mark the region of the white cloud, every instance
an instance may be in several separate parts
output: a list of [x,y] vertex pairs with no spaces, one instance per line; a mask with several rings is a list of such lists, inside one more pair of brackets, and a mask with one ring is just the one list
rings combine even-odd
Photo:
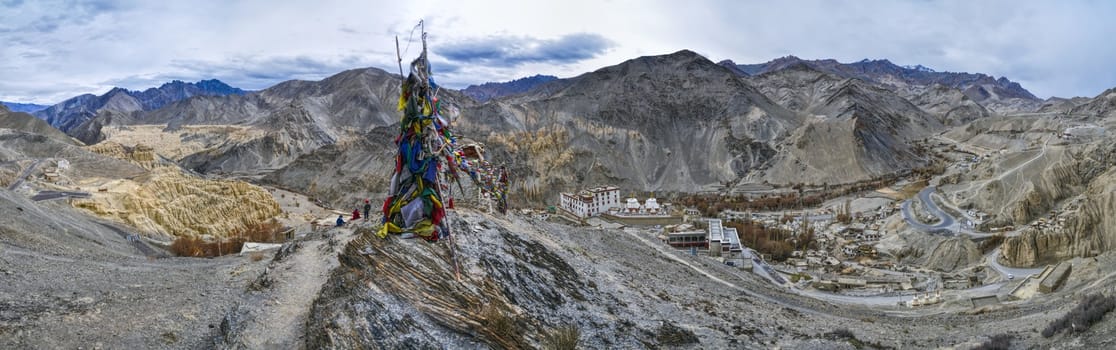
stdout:
[[[138,90],[157,85],[167,78],[194,80],[217,78],[242,88],[259,89],[287,79],[319,79],[346,69],[371,66],[397,72],[393,35],[404,41],[417,20],[424,17],[436,66],[448,67],[440,81],[450,87],[543,74],[568,77],[642,55],[663,54],[689,48],[714,60],[732,59],[740,63],[755,63],[790,54],[809,59],[832,58],[847,62],[867,58],[886,58],[898,64],[921,64],[940,70],[979,72],[1015,80],[1039,96],[1093,95],[1116,85],[1116,46],[1107,44],[1116,34],[1116,2],[948,1],[797,1],[793,2],[727,1],[438,1],[373,2],[361,1],[216,1],[164,2],[129,0],[109,1],[57,1],[0,1],[0,81],[0,100],[51,103],[82,93],[102,93],[115,85]],[[456,46],[484,43],[485,38],[522,38],[523,43],[553,43],[580,34],[607,41],[607,49],[591,48],[560,61],[531,60],[510,64],[505,60],[448,60]],[[405,60],[418,51],[417,36]]]

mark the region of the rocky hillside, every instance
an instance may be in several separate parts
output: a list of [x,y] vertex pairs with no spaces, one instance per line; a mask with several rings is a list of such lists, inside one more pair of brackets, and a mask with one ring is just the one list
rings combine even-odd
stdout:
[[[70,200],[74,206],[93,216],[134,227],[139,233],[168,240],[178,236],[225,236],[280,215],[278,205],[268,192],[259,187],[241,181],[206,179],[182,170],[176,164],[157,155],[151,148],[141,145],[126,147],[109,142],[82,148],[71,139],[60,140],[37,134],[11,129],[0,129],[0,184],[6,189],[31,167],[37,166],[38,171],[28,173],[24,183],[29,189],[16,188],[29,196],[40,190],[86,192],[90,197]],[[48,168],[54,169],[59,178],[49,182],[42,179],[41,172]]]
[[471,85],[464,89],[462,93],[478,101],[483,102],[496,98],[523,93],[528,91],[539,85],[559,79],[557,77],[546,75],[536,75],[505,82],[490,82],[479,85]]
[[[454,126],[454,133],[485,143],[490,160],[509,165],[516,201],[537,203],[557,201],[553,193],[596,184],[611,183],[635,189],[695,190],[729,181],[767,161],[775,154],[770,145],[802,123],[799,116],[776,105],[735,75],[692,52],[684,51],[669,55],[638,58],[574,78],[554,81],[527,94],[494,100],[482,105],[468,105],[466,98],[449,95],[448,101],[466,101]],[[267,178],[276,184],[331,199],[353,187],[381,194],[383,189],[360,187],[377,182],[364,178],[386,178],[395,146],[390,143],[396,131],[387,129],[362,136],[364,140],[318,149]],[[314,182],[301,176],[320,173],[325,169],[347,169],[363,178],[348,175],[313,175]],[[692,92],[677,95],[679,88]]]
[[270,185],[286,188],[308,194],[317,199],[337,207],[348,209],[365,199],[374,198],[378,205],[386,195],[394,165],[397,149],[391,141],[397,136],[398,128],[394,127],[379,127],[353,140],[327,145],[301,156],[286,166],[263,177],[260,181]]
[[[554,80],[524,94],[496,99],[480,105],[464,104],[453,132],[485,143],[490,160],[509,165],[515,203],[552,203],[556,192],[603,184],[613,184],[634,190],[663,191],[697,191],[744,181],[777,183],[845,183],[896,173],[924,165],[926,158],[913,152],[909,143],[943,127],[940,120],[899,97],[865,83],[820,72],[805,73],[828,83],[771,75],[769,84],[746,80],[692,52],[682,51],[669,55],[642,57],[573,78]],[[370,178],[384,177],[391,164],[393,130],[359,136],[360,141],[321,147],[267,177],[266,182],[307,192],[326,200],[348,202],[346,192],[382,192]],[[331,175],[332,169],[355,169],[359,175]],[[803,85],[817,93],[801,93]],[[783,109],[779,103],[786,103],[796,110]],[[839,151],[816,152],[819,147]]]
[[[930,315],[911,316],[911,309],[885,305],[866,307],[816,301],[790,293],[760,277],[704,257],[692,257],[681,251],[667,248],[653,237],[634,229],[619,230],[565,226],[520,216],[494,217],[463,208],[453,220],[456,242],[429,243],[390,236],[382,240],[363,227],[339,255],[340,266],[331,273],[311,306],[305,325],[306,348],[405,347],[434,348],[563,348],[556,344],[579,348],[847,348],[871,343],[874,348],[973,348],[991,334],[1012,329],[1016,344],[1047,346],[1062,340],[1041,338],[1031,327],[1041,327],[1070,307],[1062,298],[1046,303],[982,309],[974,312],[945,310],[973,310],[967,299],[944,303]],[[925,252],[977,259],[980,255],[971,240],[954,238],[955,246],[942,246],[959,252]],[[1111,338],[1104,331],[1081,334],[1081,341],[1092,344]],[[850,330],[851,338],[835,337],[829,332],[843,328]],[[461,268],[455,274],[454,259]]]
[[142,175],[143,169],[129,162],[93,153],[73,144],[45,136],[11,129],[0,129],[0,187],[7,188],[29,167],[39,161],[42,167],[56,167],[61,159],[68,163],[68,168],[62,174],[65,179],[114,178],[123,178]]
[[1003,112],[1030,111],[1038,108],[1042,104],[1040,100],[1020,85],[1003,77],[998,79],[984,74],[975,73],[938,72],[922,67],[905,67],[896,65],[887,60],[864,60],[852,63],[841,63],[833,59],[815,60],[803,60],[794,56],[787,56],[763,63],[738,65],[731,61],[723,61],[721,65],[735,65],[738,70],[750,75],[756,75],[780,70],[799,64],[805,64],[822,71],[846,78],[856,78],[892,89],[904,97],[910,99],[921,94],[926,89],[939,85],[960,90],[966,97],[988,108]]
[[[870,179],[926,165],[929,160],[923,155],[917,154],[910,143],[944,127],[941,120],[891,92],[854,78],[844,78],[820,71],[802,62],[780,70],[754,76],[750,79],[763,93],[782,105],[810,116],[805,126],[791,134],[784,144],[773,167],[765,175],[765,180],[771,183],[840,183]],[[826,148],[828,152],[817,152]]]
[[[613,183],[627,188],[692,191],[737,180],[746,173],[766,167],[775,154],[774,145],[802,124],[803,117],[773,102],[741,78],[689,50],[667,55],[642,57],[576,77],[548,83],[527,94],[494,101],[464,112],[460,128],[471,134],[492,135],[486,140],[498,160],[512,156],[511,168],[516,177],[532,180],[518,191],[548,193],[594,184]],[[553,159],[549,167],[531,167],[537,159]],[[532,139],[553,141],[534,146]]]
[[1116,88],[1112,88],[1104,92],[1087,102],[1079,101],[1077,105],[1069,110],[1069,114],[1089,116],[1100,118],[1109,118],[1116,117]]
[[44,121],[26,113],[8,110],[5,106],[0,105],[0,128],[12,129],[46,136],[61,142],[76,145],[80,143],[59,130],[51,126]]
[[194,96],[210,96],[237,95],[245,93],[243,90],[231,87],[224,83],[217,80],[205,80],[194,83],[187,83],[176,80],[156,88],[152,88],[142,91],[133,91],[121,88],[115,88],[100,96],[89,94],[80,95],[34,113],[35,116],[45,120],[53,126],[63,131],[68,132],[104,112],[130,113],[158,109],[172,102],[190,98]]
[[[258,92],[243,95],[203,96],[175,102],[157,110],[130,114],[106,113],[82,125],[72,132],[80,138],[92,143],[107,139],[124,144],[134,143],[126,131],[136,125],[153,125],[160,126],[186,140],[207,140],[202,150],[179,159],[182,166],[204,173],[230,173],[255,175],[281,168],[299,156],[323,146],[356,138],[375,127],[395,124],[399,78],[376,68],[345,71],[320,81],[288,81]],[[250,127],[254,131],[246,137],[229,138],[226,132],[198,126],[223,126]],[[120,135],[120,139],[108,138],[112,135]],[[452,101],[454,93],[446,92]],[[172,150],[156,150],[161,154]]]

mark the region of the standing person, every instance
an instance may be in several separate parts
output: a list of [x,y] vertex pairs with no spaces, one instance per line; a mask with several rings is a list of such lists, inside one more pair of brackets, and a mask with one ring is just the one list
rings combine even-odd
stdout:
[[361,218],[360,214],[359,209],[354,209],[354,210],[352,213],[352,219],[349,221],[352,221],[357,220]]
[[365,221],[369,220],[369,213],[371,209],[370,201],[367,198],[364,202],[363,211]]

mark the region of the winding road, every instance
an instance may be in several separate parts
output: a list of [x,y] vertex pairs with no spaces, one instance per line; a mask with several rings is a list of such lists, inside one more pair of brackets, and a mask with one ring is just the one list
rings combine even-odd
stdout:
[[[929,225],[918,221],[910,211],[911,200],[905,201],[902,208],[904,218],[911,227],[930,233],[945,233],[951,235],[955,232],[962,232],[975,238],[986,238],[997,234],[996,233],[978,232],[956,227],[957,223],[956,219],[942,210],[930,197],[936,189],[932,186],[928,186],[918,193],[917,199],[921,201],[929,213],[939,218],[940,222],[934,225]],[[1042,272],[1043,268],[1019,268],[1005,267],[998,262],[1000,248],[998,247],[984,256],[989,266],[1001,273],[1004,278],[1013,277],[1023,277]],[[1005,233],[1007,237],[1019,235],[1023,230],[1021,229]]]
[[13,191],[21,185],[29,174],[37,168],[43,161],[41,158],[33,163],[26,169],[21,174],[8,188],[9,191]]
[[1000,247],[997,247],[985,256],[990,267],[994,268],[1006,277],[1010,275],[1017,278],[1023,278],[1030,275],[1041,273],[1045,267],[1035,268],[1015,268],[1003,266],[997,261],[1000,254]]
[[928,186],[918,193],[917,198],[921,201],[928,212],[939,219],[938,224],[925,224],[919,221],[911,212],[911,200],[905,201],[902,206],[902,214],[909,225],[920,230],[932,233],[943,233],[952,235],[955,231],[953,230],[956,220],[937,206],[930,197],[935,190],[935,186]]

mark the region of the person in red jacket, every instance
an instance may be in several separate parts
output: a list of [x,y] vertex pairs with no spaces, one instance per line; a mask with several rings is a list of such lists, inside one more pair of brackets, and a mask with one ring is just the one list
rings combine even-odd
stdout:
[[354,209],[354,210],[352,213],[352,219],[350,220],[357,220],[361,218],[361,216],[359,210],[360,209]]

